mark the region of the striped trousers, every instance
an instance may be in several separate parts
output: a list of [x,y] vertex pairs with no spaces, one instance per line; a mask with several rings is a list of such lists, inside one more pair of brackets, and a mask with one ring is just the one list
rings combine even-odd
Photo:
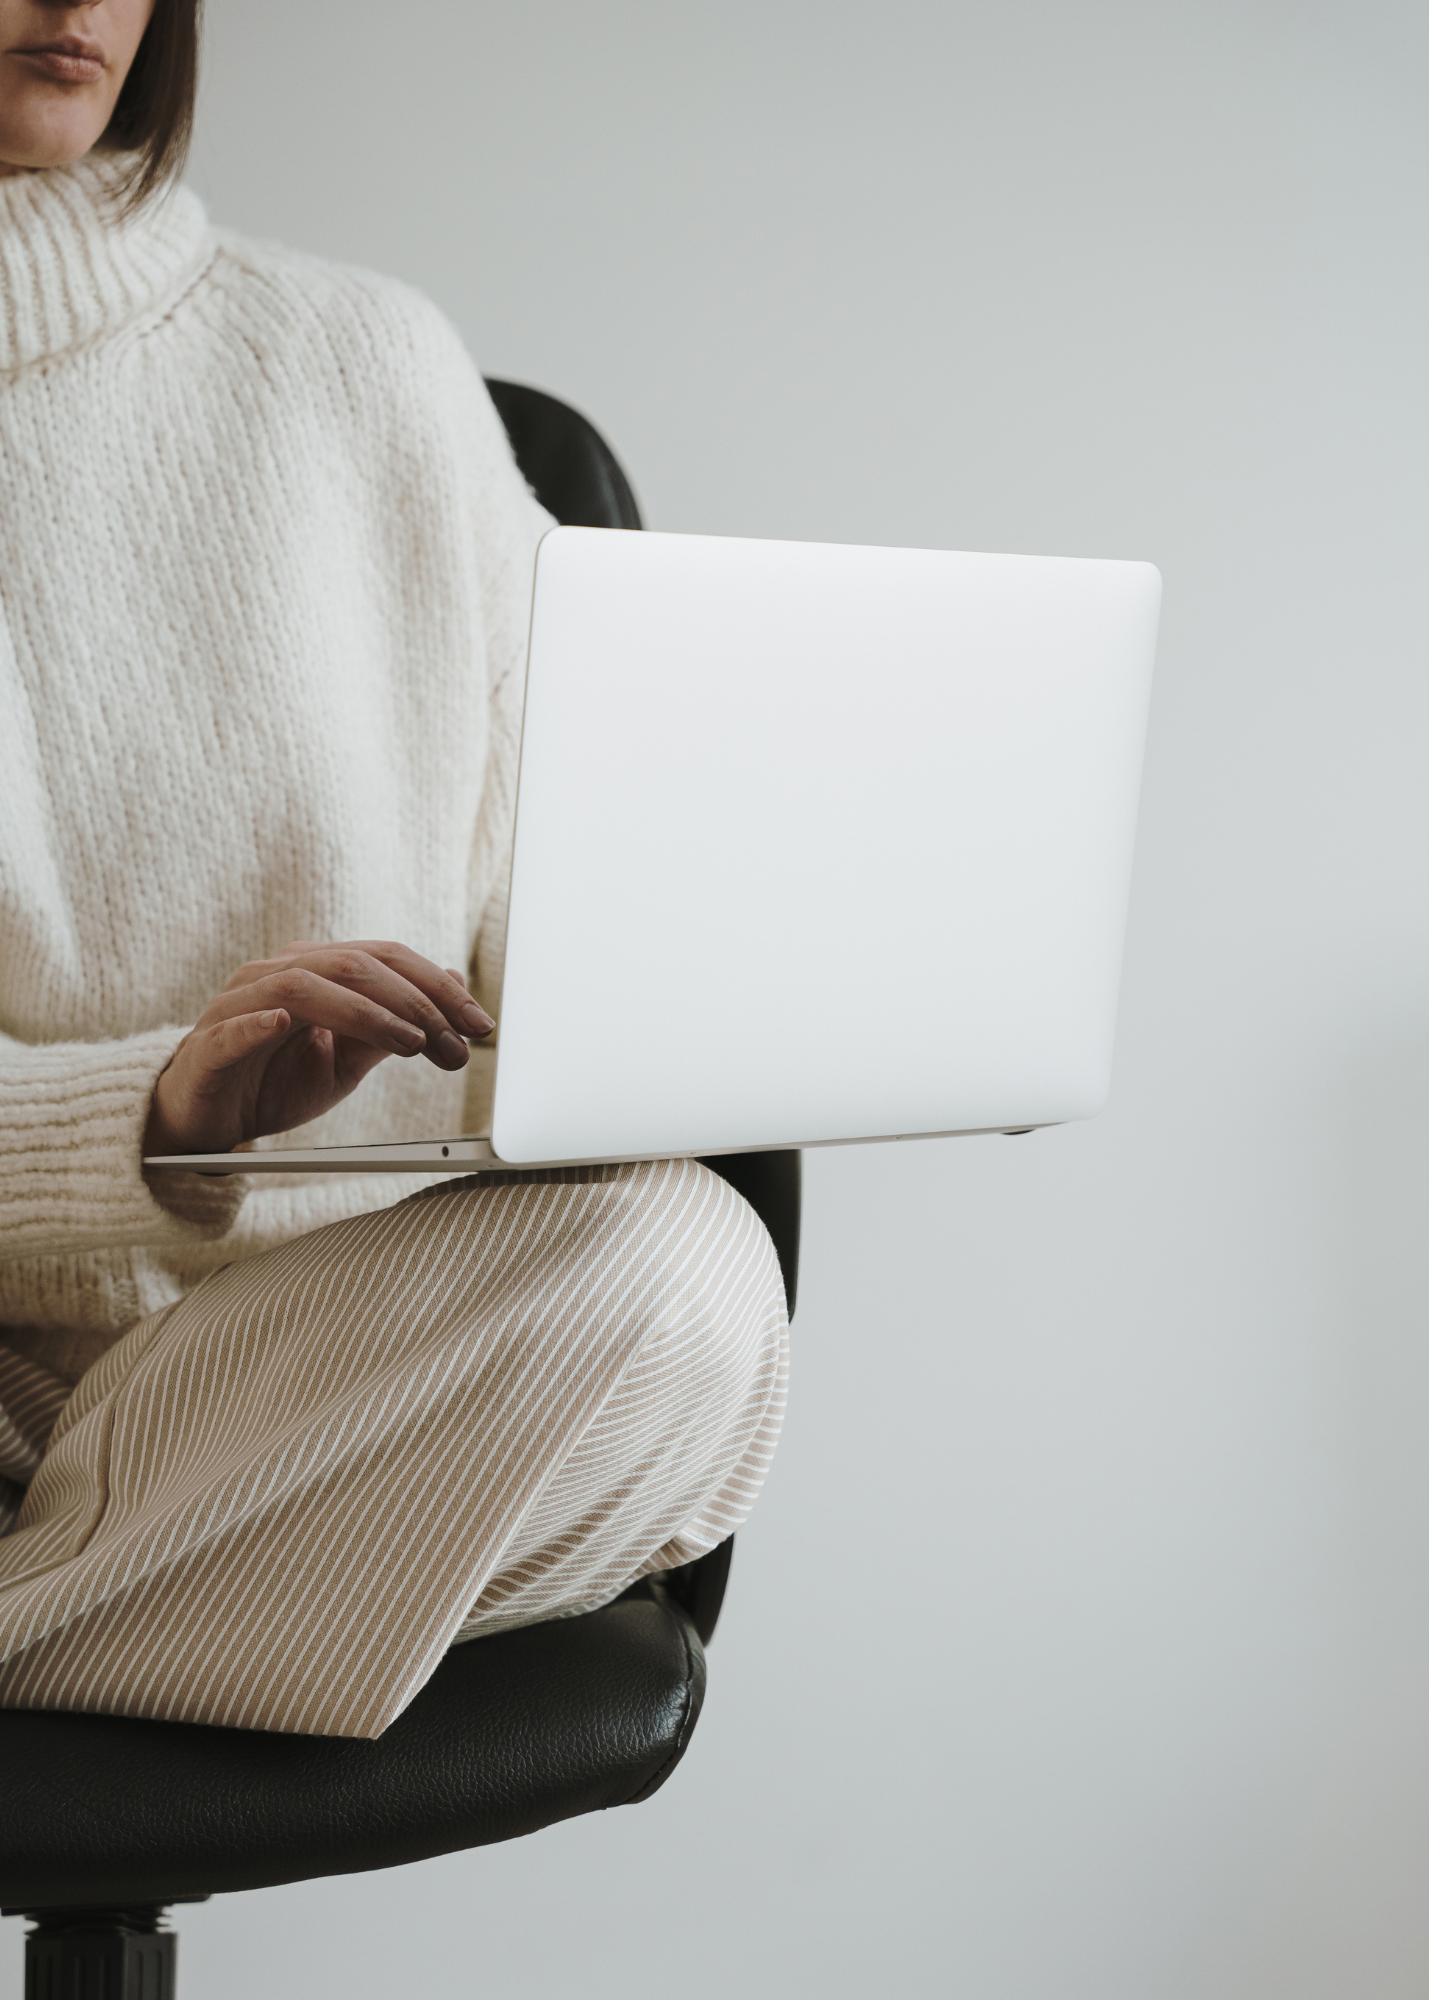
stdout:
[[[599,1606],[640,1574],[692,1560],[731,1533],[752,1506],[779,1434],[788,1368],[784,1295],[772,1244],[753,1210],[706,1167],[687,1161],[489,1176],[430,1189],[385,1211],[336,1223],[214,1274],[183,1299],[135,1325],[85,1374],[58,1412],[10,1531],[0,1536],[0,1707],[78,1710],[294,1732],[374,1738],[401,1712],[454,1641]],[[38,1420],[21,1380],[8,1404],[18,1433]]]

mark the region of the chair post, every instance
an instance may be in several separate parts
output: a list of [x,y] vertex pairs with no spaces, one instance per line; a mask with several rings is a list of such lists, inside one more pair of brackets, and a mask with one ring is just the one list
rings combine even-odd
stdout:
[[25,1912],[32,1925],[25,1939],[25,2000],[174,2000],[177,1936],[164,1927],[164,1905],[115,1908],[82,1908]]

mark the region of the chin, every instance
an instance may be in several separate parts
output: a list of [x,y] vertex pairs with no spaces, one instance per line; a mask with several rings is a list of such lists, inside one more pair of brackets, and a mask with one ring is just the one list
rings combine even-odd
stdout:
[[34,171],[68,165],[83,157],[94,148],[99,135],[91,118],[82,123],[48,122],[40,131],[0,130],[0,171]]

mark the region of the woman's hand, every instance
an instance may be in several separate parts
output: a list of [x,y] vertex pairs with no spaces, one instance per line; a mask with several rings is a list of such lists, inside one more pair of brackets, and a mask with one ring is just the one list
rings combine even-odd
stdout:
[[245,964],[207,1008],[157,1081],[143,1144],[148,1154],[227,1151],[245,1141],[305,1124],[344,1099],[386,1055],[425,1056],[439,1068],[455,1072],[469,1061],[465,1038],[489,1035],[495,1023],[472,1001],[463,978],[398,944],[370,941],[325,945],[304,941],[288,945],[272,959]]

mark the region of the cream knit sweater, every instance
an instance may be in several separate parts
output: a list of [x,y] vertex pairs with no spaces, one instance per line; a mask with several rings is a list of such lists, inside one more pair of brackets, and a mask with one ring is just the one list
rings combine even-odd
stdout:
[[[534,547],[548,521],[523,485],[480,379],[451,328],[428,302],[395,283],[212,232],[194,194],[180,189],[121,222],[109,198],[117,168],[95,161],[0,183],[0,1338],[70,1375],[117,1331],[223,1265],[335,1218],[383,1206],[421,1184],[409,1178],[235,1182],[143,1176],[139,1149],[151,1090],[186,1027],[240,964],[295,939],[395,938],[447,965],[471,965],[488,1009],[499,994],[505,883]],[[336,1111],[286,1144],[482,1129],[490,1058],[453,1077],[422,1061],[388,1060]]]

